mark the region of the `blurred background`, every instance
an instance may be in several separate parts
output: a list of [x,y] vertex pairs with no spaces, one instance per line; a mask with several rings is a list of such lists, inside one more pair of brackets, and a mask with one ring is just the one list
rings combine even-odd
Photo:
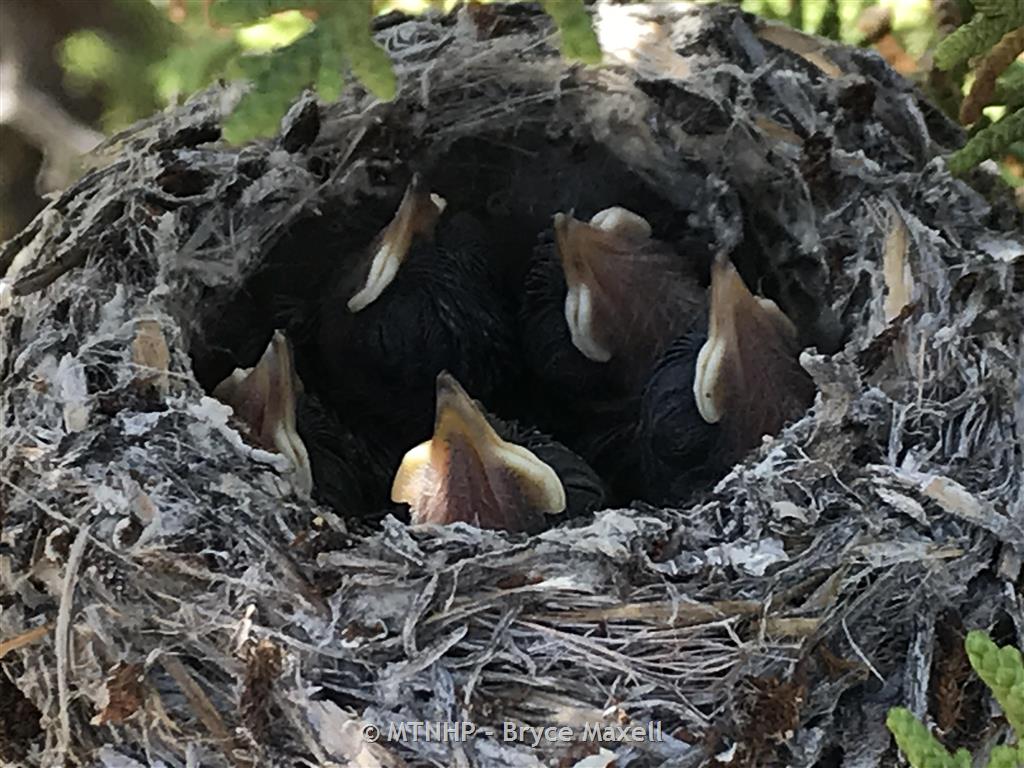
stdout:
[[[299,11],[281,12],[258,24],[231,28],[215,25],[210,16],[211,0],[0,0],[0,242],[14,235],[43,207],[45,194],[63,188],[81,172],[79,156],[110,135],[168,105],[176,103],[215,80],[239,76],[238,57],[287,44],[303,34],[313,22]],[[932,67],[931,54],[940,39],[968,19],[972,11],[970,0],[741,0],[744,9],[835,40],[876,49],[897,71],[920,85],[954,120],[968,79],[966,70],[941,73]],[[374,12],[450,10],[458,0],[374,0]],[[1024,145],[1017,144],[999,162],[1001,174],[1009,185],[1024,186]],[[1024,98],[1024,61],[1018,59],[1002,81],[1014,85],[997,104]],[[995,106],[973,131],[998,118],[1003,106]]]

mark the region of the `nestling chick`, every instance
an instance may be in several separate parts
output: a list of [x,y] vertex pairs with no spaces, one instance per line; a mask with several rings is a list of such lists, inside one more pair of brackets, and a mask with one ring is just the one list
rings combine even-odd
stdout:
[[[545,515],[560,514],[569,508],[573,514],[598,506],[604,501],[601,482],[579,457],[537,432],[494,421],[507,435],[501,437],[478,403],[474,402],[453,376],[443,371],[437,378],[437,403],[433,438],[407,452],[392,485],[392,501],[410,505],[412,524],[465,522],[484,528],[535,533],[545,526]],[[514,435],[533,445],[531,449],[506,439]]]
[[357,433],[348,427],[313,394],[306,391],[295,369],[291,345],[282,331],[276,331],[258,363],[251,369],[237,369],[214,389],[214,396],[232,407],[256,443],[264,449],[277,452],[289,459],[294,469],[296,487],[345,515],[361,517],[383,510],[387,504],[389,483],[394,469],[382,448],[367,434]]
[[348,426],[315,395],[307,392],[300,395],[297,410],[297,430],[308,450],[312,474],[314,498],[348,518],[381,515],[388,507],[390,484],[395,465],[390,459],[389,453],[372,434],[355,430]]
[[627,395],[638,391],[656,360],[672,340],[688,329],[704,306],[704,291],[696,279],[694,267],[665,244],[653,238],[648,222],[637,214],[616,206],[599,212],[587,224],[563,213],[554,217],[555,246],[539,248],[526,281],[526,292],[521,318],[525,336],[532,341],[527,349],[528,364],[540,377],[555,387],[570,387],[604,395]]
[[214,389],[213,393],[216,398],[231,406],[239,418],[248,428],[253,439],[264,449],[277,452],[289,459],[294,470],[296,487],[305,492],[311,491],[313,483],[309,457],[296,425],[296,401],[302,386],[295,372],[290,346],[284,334],[276,331],[260,360],[252,369],[237,369]]
[[405,446],[429,436],[435,376],[442,370],[450,370],[482,396],[491,399],[502,383],[511,379],[516,365],[513,316],[508,298],[502,294],[489,251],[485,228],[467,213],[440,219],[445,204],[435,195],[431,195],[418,177],[414,177],[394,218],[364,254],[362,261],[343,265],[324,302],[319,320],[319,354],[327,377],[322,393],[336,411],[360,426],[388,436],[393,445]]
[[726,255],[720,253],[712,266],[707,328],[678,339],[659,362],[643,393],[640,438],[644,453],[645,480],[657,496],[682,498],[696,485],[718,476],[759,443],[763,435],[774,435],[811,405],[815,391],[811,378],[799,364],[800,345],[794,325],[772,301],[752,294]]
[[642,494],[635,429],[639,418],[639,396],[654,364],[670,341],[688,329],[703,311],[705,292],[697,280],[695,265],[675,252],[670,246],[653,238],[649,223],[642,217],[619,206],[600,211],[587,223],[561,213],[554,217],[554,243],[537,248],[525,284],[525,293],[520,315],[526,365],[533,385],[551,406],[543,416],[558,437],[577,449],[606,478],[620,503]]

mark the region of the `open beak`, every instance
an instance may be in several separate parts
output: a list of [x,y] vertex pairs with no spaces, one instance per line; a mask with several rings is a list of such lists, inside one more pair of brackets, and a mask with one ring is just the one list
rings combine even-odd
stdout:
[[504,441],[491,426],[481,409],[450,374],[443,372],[438,376],[435,428],[433,438],[406,453],[394,480],[391,495],[393,501],[410,505],[413,524],[466,522],[485,528],[533,532],[543,525],[543,514],[558,514],[566,508],[564,487],[553,469],[524,447]]
[[752,294],[725,253],[719,253],[711,267],[708,338],[698,354],[693,389],[698,410],[707,423],[745,421],[737,430],[743,434],[743,442],[753,444],[764,434],[777,432],[798,406],[807,407],[807,392],[813,399],[813,385],[796,360],[800,349],[795,327],[773,301]]
[[276,330],[270,343],[255,367],[248,369],[237,369],[214,389],[214,396],[232,407],[238,417],[246,424],[257,443],[266,450],[276,451],[290,460],[296,475],[296,485],[308,494],[312,489],[312,477],[308,453],[296,429],[296,397],[302,386],[295,371],[290,345],[282,332]]
[[354,313],[360,311],[375,301],[391,283],[405,259],[416,237],[432,238],[438,219],[446,207],[446,201],[439,195],[430,193],[419,174],[414,174],[406,190],[395,216],[370,246],[370,263],[365,285],[350,298],[347,304],[349,310]]

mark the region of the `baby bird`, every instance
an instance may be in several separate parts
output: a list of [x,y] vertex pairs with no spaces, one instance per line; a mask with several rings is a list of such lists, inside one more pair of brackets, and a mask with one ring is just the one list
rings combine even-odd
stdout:
[[502,383],[511,380],[515,371],[514,320],[509,298],[502,291],[482,224],[466,213],[443,219],[444,200],[428,191],[419,176],[414,176],[394,217],[357,261],[344,265],[330,287],[320,313],[318,344],[326,381],[322,394],[334,409],[363,428],[388,435],[393,445],[405,446],[429,436],[435,376],[448,369],[487,399],[494,397]]
[[238,369],[217,385],[213,392],[214,397],[231,406],[237,416],[245,425],[254,441],[262,448],[279,453],[291,461],[296,486],[302,491],[308,493],[312,490],[313,480],[309,456],[305,445],[298,432],[296,420],[296,405],[301,386],[295,371],[290,346],[284,334],[276,331],[261,358],[253,368]]
[[563,513],[578,514],[598,507],[605,501],[601,481],[577,455],[538,432],[489,418],[452,375],[444,371],[437,377],[435,425],[432,438],[407,452],[392,483],[392,501],[410,505],[412,524],[466,522],[482,528],[535,533],[545,528],[545,516]]
[[285,456],[292,463],[295,486],[348,517],[361,517],[384,510],[387,504],[390,478],[394,468],[377,442],[368,435],[351,430],[314,394],[306,390],[295,368],[291,344],[283,332],[276,330],[263,355],[253,368],[237,369],[214,389],[213,395],[231,407],[257,445]]
[[637,214],[618,206],[599,212],[587,223],[561,213],[554,216],[554,247],[539,247],[527,277],[521,320],[526,338],[532,340],[527,350],[530,368],[555,388],[568,386],[597,394],[622,396],[639,391],[652,365],[672,340],[687,330],[704,305],[704,291],[697,280],[694,267],[667,245],[653,238],[648,222]]
[[686,331],[703,311],[705,292],[697,280],[695,265],[678,255],[670,246],[653,238],[649,223],[637,214],[618,206],[600,211],[587,223],[565,214],[554,216],[554,243],[538,247],[527,275],[520,317],[526,365],[532,384],[550,406],[550,412],[540,415],[559,437],[576,449],[606,478],[618,501],[625,502],[642,493],[635,431],[639,416],[639,396],[656,360],[672,340]]
[[814,383],[798,362],[800,345],[795,327],[773,301],[752,295],[726,254],[719,254],[712,266],[707,327],[679,338],[660,360],[642,395],[639,439],[642,449],[645,482],[657,500],[681,500],[695,488],[716,478],[760,442],[763,435],[773,435],[812,404],[815,392]]

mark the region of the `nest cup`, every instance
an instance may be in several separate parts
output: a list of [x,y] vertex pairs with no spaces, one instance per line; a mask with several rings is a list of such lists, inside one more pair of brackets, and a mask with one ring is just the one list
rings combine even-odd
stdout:
[[[336,105],[300,99],[275,139],[236,149],[219,144],[219,124],[238,91],[214,89],[111,140],[91,170],[0,251],[3,439],[0,443],[0,710],[19,713],[0,727],[0,758],[29,764],[214,765],[310,763],[528,765],[614,755],[617,765],[701,765],[728,753],[751,765],[890,765],[884,713],[894,703],[934,712],[960,627],[992,627],[999,642],[1020,642],[1024,477],[1021,465],[1021,216],[1007,201],[950,177],[939,155],[961,142],[960,132],[873,54],[785,34],[731,8],[605,7],[596,13],[609,65],[585,70],[560,59],[547,18],[521,9],[499,9],[486,25],[466,15],[393,21],[378,33],[393,54],[402,87],[394,103],[379,105],[353,86]],[[524,539],[462,526],[414,532],[392,518],[364,530],[295,494],[275,457],[248,447],[208,391],[234,368],[257,360],[279,317],[306,308],[339,259],[366,243],[390,216],[412,171],[423,171],[452,208],[486,217],[508,253],[531,246],[556,209],[585,215],[618,203],[649,217],[656,234],[708,262],[717,249],[729,250],[746,280],[778,303],[807,335],[803,361],[820,391],[813,410],[747,459],[690,509],[610,509],[577,524]],[[504,725],[660,724],[656,740],[505,738]],[[366,740],[361,729],[416,722],[473,723],[471,739]],[[985,737],[970,724],[986,704],[964,694],[964,716],[948,727],[969,748]]]

